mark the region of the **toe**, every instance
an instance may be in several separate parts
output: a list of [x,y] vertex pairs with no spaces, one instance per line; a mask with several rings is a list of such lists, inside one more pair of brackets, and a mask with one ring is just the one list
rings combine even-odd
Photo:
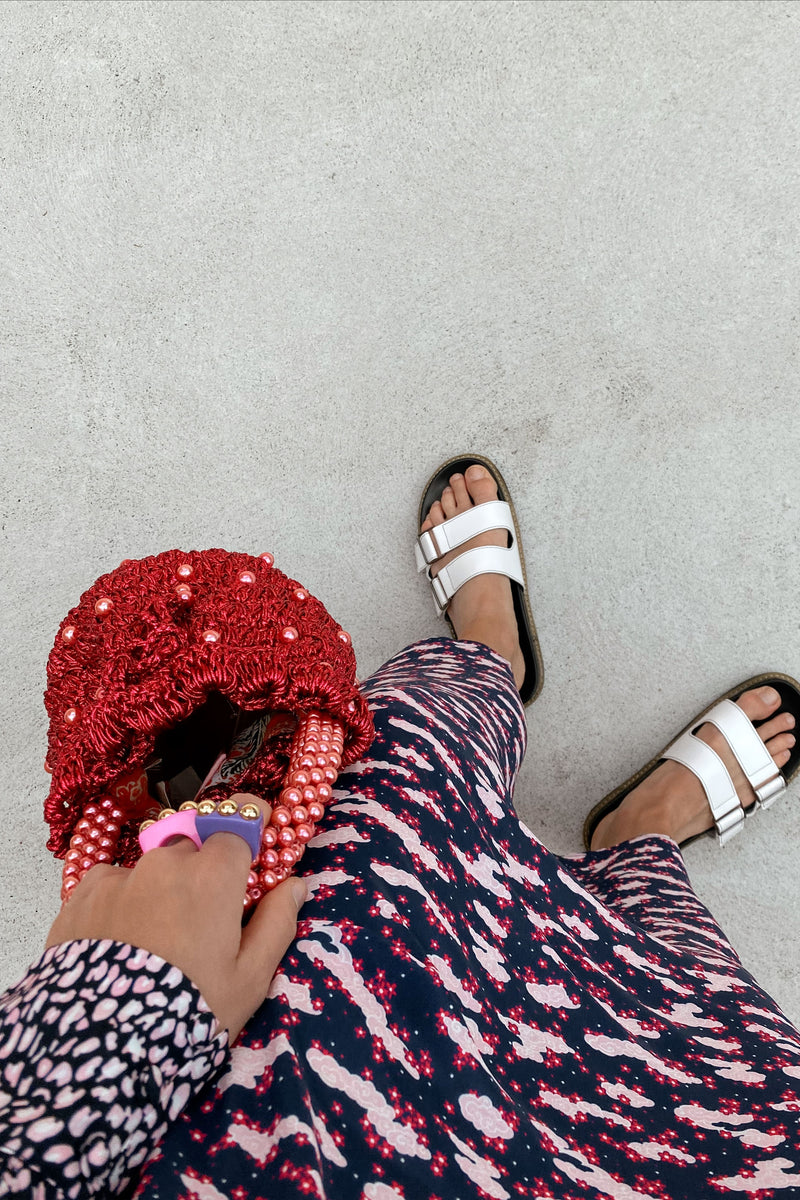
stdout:
[[441,502],[441,506],[444,512],[446,518],[450,518],[456,514],[457,508],[455,496],[451,487],[447,486],[442,493]]
[[472,503],[467,488],[464,476],[460,474],[455,474],[450,478],[450,482],[459,512],[469,508]]
[[445,520],[445,516],[440,502],[438,500],[432,504],[427,517],[425,521],[421,527],[421,531],[425,531],[431,528],[435,525],[441,524]]
[[762,687],[756,689],[752,689],[742,694],[736,701],[751,721],[762,721],[773,715],[780,706],[781,700],[779,693],[772,687]]
[[770,719],[765,721],[758,726],[758,732],[762,739],[766,742],[776,737],[780,734],[793,729],[795,725],[795,719],[791,713],[785,712],[780,712]]
[[497,485],[491,475],[480,464],[473,464],[467,470],[465,478],[466,482],[466,487],[474,503],[478,504],[498,498]]
[[789,755],[795,743],[795,739],[794,735],[787,733],[782,733],[766,741],[766,748],[773,759],[777,761],[781,754]]

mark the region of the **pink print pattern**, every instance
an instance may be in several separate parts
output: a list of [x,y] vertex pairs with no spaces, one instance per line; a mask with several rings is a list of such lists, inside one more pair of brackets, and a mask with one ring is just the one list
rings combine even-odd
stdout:
[[232,1050],[233,1072],[191,1103],[143,1173],[140,1200],[201,1200],[218,1194],[234,1200],[595,1200],[709,1200],[727,1196],[800,1196],[800,1035],[744,969],[716,922],[692,892],[677,845],[666,837],[641,838],[614,849],[566,858],[550,854],[513,812],[513,787],[525,747],[524,715],[507,663],[481,645],[434,638],[406,649],[364,684],[378,732],[368,757],[341,774],[332,807],[303,861],[313,893],[269,998]]
[[0,997],[0,1194],[47,1200],[77,1200],[86,1196],[117,1195],[132,1182],[156,1143],[227,1058],[227,1032],[211,1037],[217,1023],[197,989],[177,968],[144,950],[108,940],[86,940],[63,943],[46,950],[19,983]]
[[[223,1074],[215,1069],[208,1016],[186,982],[145,1028],[141,1021],[166,980],[144,964],[115,990],[105,979],[124,949],[114,944],[85,945],[72,980],[31,978],[5,1006],[27,1005],[5,1028],[4,1088],[31,1080],[2,1131],[4,1149],[13,1137],[18,1172],[66,1140],[51,1122],[74,1123],[73,1146],[82,1137],[81,1186],[91,1196],[95,1170],[109,1193],[144,1200],[699,1200],[800,1197],[800,1035],[745,969],[717,923],[692,891],[677,844],[662,836],[640,838],[608,850],[568,857],[551,854],[513,812],[513,789],[527,740],[524,715],[507,662],[478,644],[431,638],[401,652],[364,684],[378,733],[367,757],[340,774],[334,801],[302,861],[311,894],[267,1000],[234,1045]],[[45,1008],[52,1034],[45,1049],[36,1044],[29,1021]],[[124,1012],[132,1029],[111,1047],[103,1030]],[[183,1055],[175,1051],[171,1019],[192,1032]],[[77,1089],[70,1046],[77,1046],[88,1077]],[[68,1086],[76,1088],[56,1110],[52,1098]],[[145,1071],[154,1042],[164,1059]],[[104,1138],[91,1142],[93,1113]],[[139,1185],[124,1186],[139,1165]],[[85,959],[97,953],[94,978]]]

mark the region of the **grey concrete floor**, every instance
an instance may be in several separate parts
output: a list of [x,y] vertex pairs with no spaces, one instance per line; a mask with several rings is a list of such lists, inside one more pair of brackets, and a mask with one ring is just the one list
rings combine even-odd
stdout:
[[[412,561],[419,489],[442,459],[473,450],[495,459],[513,489],[546,667],[546,689],[529,714],[530,745],[517,790],[520,815],[553,851],[576,854],[587,808],[650,757],[718,693],[764,669],[800,676],[798,604],[798,251],[800,247],[800,7],[792,3],[416,3],[150,3],[14,3],[0,4],[4,67],[0,82],[4,593],[0,985],[8,986],[40,952],[58,906],[61,865],[46,852],[44,666],[59,622],[93,580],[122,560],[176,547],[274,552],[279,567],[314,591],[352,634],[362,678],[407,642],[447,632]],[[693,882],[762,986],[800,1023],[799,786],[723,851],[705,840],[685,852]]]

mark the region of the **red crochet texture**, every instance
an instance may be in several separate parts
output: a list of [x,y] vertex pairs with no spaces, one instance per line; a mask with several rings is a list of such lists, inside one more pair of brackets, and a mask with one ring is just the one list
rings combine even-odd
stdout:
[[[299,717],[316,711],[340,723],[345,733],[341,767],[361,758],[374,737],[373,719],[356,683],[356,665],[350,639],[318,600],[272,565],[271,555],[259,557],[213,549],[188,552],[174,550],[140,560],[127,560],[88,589],[62,623],[48,661],[45,704],[49,718],[47,768],[53,774],[44,812],[52,833],[46,847],[61,859],[67,854],[73,829],[88,804],[96,802],[118,781],[142,768],[153,754],[157,736],[187,718],[216,691],[245,711],[286,711]],[[214,787],[211,799],[250,789],[273,803],[289,764],[293,734],[285,732],[267,740],[245,773],[224,787]],[[131,867],[139,857],[138,826],[145,811],[140,800],[122,828],[114,861]]]

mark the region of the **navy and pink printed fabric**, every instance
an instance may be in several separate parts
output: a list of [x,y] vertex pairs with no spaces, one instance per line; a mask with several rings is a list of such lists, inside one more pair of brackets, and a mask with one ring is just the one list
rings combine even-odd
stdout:
[[0,1001],[0,1194],[43,1199],[109,1195],[148,1200],[500,1200],[529,1197],[538,1200],[702,1200],[727,1196],[800,1197],[800,1034],[750,975],[690,885],[678,846],[666,836],[644,837],[604,851],[565,857],[549,853],[515,814],[511,797],[527,739],[523,710],[507,663],[484,646],[436,638],[406,648],[364,683],[378,731],[367,757],[340,774],[333,802],[301,864],[310,889],[294,941],[263,1005],[230,1052],[194,985],[160,959],[114,942],[76,942],[52,949]]

